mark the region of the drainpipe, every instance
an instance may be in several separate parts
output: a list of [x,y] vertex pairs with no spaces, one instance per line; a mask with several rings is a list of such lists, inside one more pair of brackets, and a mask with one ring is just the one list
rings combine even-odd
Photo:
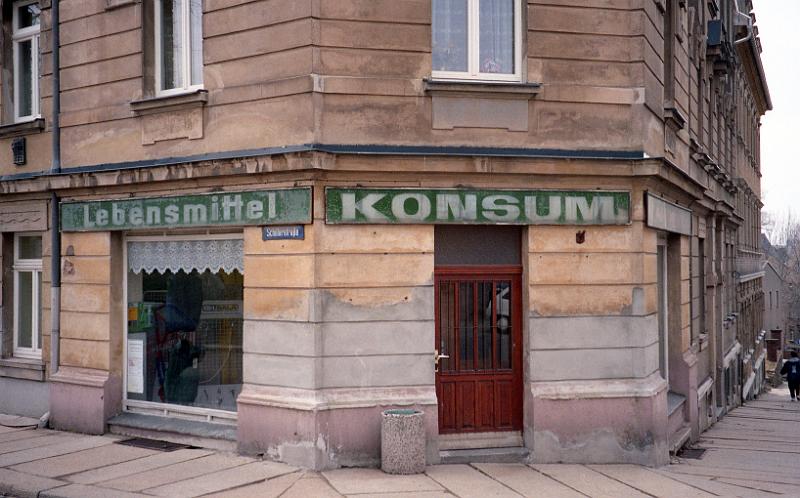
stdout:
[[[61,300],[61,249],[59,199],[51,183],[51,197],[50,201],[51,227],[51,340],[50,362],[51,375],[58,372],[60,357],[60,322]],[[59,0],[51,0],[52,71],[52,123],[51,127],[52,141],[52,154],[51,175],[58,175],[61,169],[60,118],[60,29]]]

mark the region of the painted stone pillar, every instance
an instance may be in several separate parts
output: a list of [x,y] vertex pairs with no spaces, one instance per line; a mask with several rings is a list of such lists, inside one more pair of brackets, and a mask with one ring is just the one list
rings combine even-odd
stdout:
[[62,235],[62,284],[60,358],[59,371],[50,378],[51,423],[53,428],[100,435],[105,431],[106,421],[121,410],[123,358],[123,335],[122,242],[119,234],[108,232],[66,233]]
[[405,226],[336,226],[323,224],[322,189],[317,188],[315,223],[306,227],[304,240],[262,241],[260,228],[245,228],[245,262],[244,387],[238,399],[238,446],[244,453],[260,453],[285,462],[317,469],[359,465],[376,466],[380,461],[380,434],[381,412],[389,407],[417,408],[425,411],[429,462],[439,458],[436,444],[437,416],[433,366],[434,333],[433,276],[433,227]]
[[[525,442],[535,462],[628,463],[660,465],[668,462],[666,426],[667,414],[666,383],[659,373],[659,347],[657,313],[656,233],[644,226],[640,195],[634,197],[631,225],[610,227],[532,227],[528,229],[527,247],[528,301],[529,305],[526,360]],[[575,235],[578,230],[586,232],[582,238]]]

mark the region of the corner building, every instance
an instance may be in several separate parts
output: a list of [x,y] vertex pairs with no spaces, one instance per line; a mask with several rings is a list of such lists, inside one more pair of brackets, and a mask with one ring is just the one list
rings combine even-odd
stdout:
[[[60,4],[60,151],[51,150],[53,97],[52,2],[3,2],[5,50],[0,138],[0,230],[3,240],[0,410],[39,415],[48,409],[53,427],[90,433],[117,432],[228,448],[317,469],[379,463],[381,410],[408,406],[425,411],[430,464],[453,450],[502,447],[537,462],[666,464],[669,452],[692,439],[740,401],[758,368],[761,283],[758,260],[759,186],[758,129],[760,116],[771,107],[752,15],[729,1],[626,0],[571,2],[548,0],[311,0],[206,1],[64,0]],[[33,45],[42,57],[32,74],[24,56]],[[36,44],[14,36],[14,27],[30,25]],[[60,257],[52,258],[52,231],[57,230]],[[59,205],[58,225],[47,214]]]

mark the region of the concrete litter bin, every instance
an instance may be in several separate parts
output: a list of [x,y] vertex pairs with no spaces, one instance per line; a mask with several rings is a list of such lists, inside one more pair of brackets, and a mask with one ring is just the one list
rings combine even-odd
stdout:
[[382,412],[381,435],[381,467],[384,472],[391,474],[416,474],[424,472],[426,461],[426,439],[423,412],[415,409],[392,409]]

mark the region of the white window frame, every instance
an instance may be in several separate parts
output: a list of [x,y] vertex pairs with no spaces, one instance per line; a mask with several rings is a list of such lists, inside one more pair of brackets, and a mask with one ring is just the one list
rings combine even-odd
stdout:
[[[191,420],[222,423],[232,425],[238,418],[238,411],[231,411],[140,400],[128,399],[128,324],[126,311],[123,318],[122,324],[125,334],[123,350],[123,380],[122,384],[123,408],[124,412],[138,413]],[[233,232],[194,234],[185,234],[169,235],[165,232],[159,235],[131,235],[125,234],[123,238],[123,256],[124,266],[122,283],[123,299],[126,309],[128,305],[128,242],[166,241],[244,239],[244,232]]]
[[468,68],[466,72],[456,71],[442,71],[432,70],[432,79],[471,81],[504,82],[522,82],[522,13],[523,7],[522,0],[514,0],[514,66],[515,72],[511,74],[497,73],[486,73],[480,72],[480,0],[468,0],[468,33],[467,37],[468,49]]
[[[166,96],[190,93],[204,88],[203,82],[196,84],[191,84],[192,56],[190,5],[190,0],[181,0],[181,28],[183,49],[181,53],[182,62],[181,73],[184,86],[168,89],[162,89],[162,81],[163,52],[161,31],[163,24],[161,14],[163,1],[171,0],[155,0],[155,10],[154,15],[155,27],[154,31],[155,37],[155,92],[157,96]],[[196,27],[200,30],[202,39],[202,14],[201,16],[200,26]],[[202,54],[201,56],[201,67],[202,65]]]
[[[13,260],[13,326],[13,356],[18,357],[36,359],[41,359],[41,346],[38,342],[39,318],[41,307],[40,298],[41,290],[38,277],[42,272],[42,259],[23,259],[19,257],[19,237],[42,237],[42,233],[17,233],[14,237]],[[19,273],[32,273],[32,312],[32,318],[31,322],[32,332],[31,349],[18,346],[19,338],[19,320],[20,292]]]
[[[25,0],[12,3],[12,34],[13,56],[13,90],[14,122],[32,121],[40,117],[39,88],[39,65],[40,61],[39,46],[41,18],[40,24],[20,29],[18,25],[19,20],[18,9],[27,5],[38,3],[38,0]],[[20,61],[19,44],[31,40],[31,51],[33,55],[31,63],[31,115],[20,115],[19,99],[20,95]]]

